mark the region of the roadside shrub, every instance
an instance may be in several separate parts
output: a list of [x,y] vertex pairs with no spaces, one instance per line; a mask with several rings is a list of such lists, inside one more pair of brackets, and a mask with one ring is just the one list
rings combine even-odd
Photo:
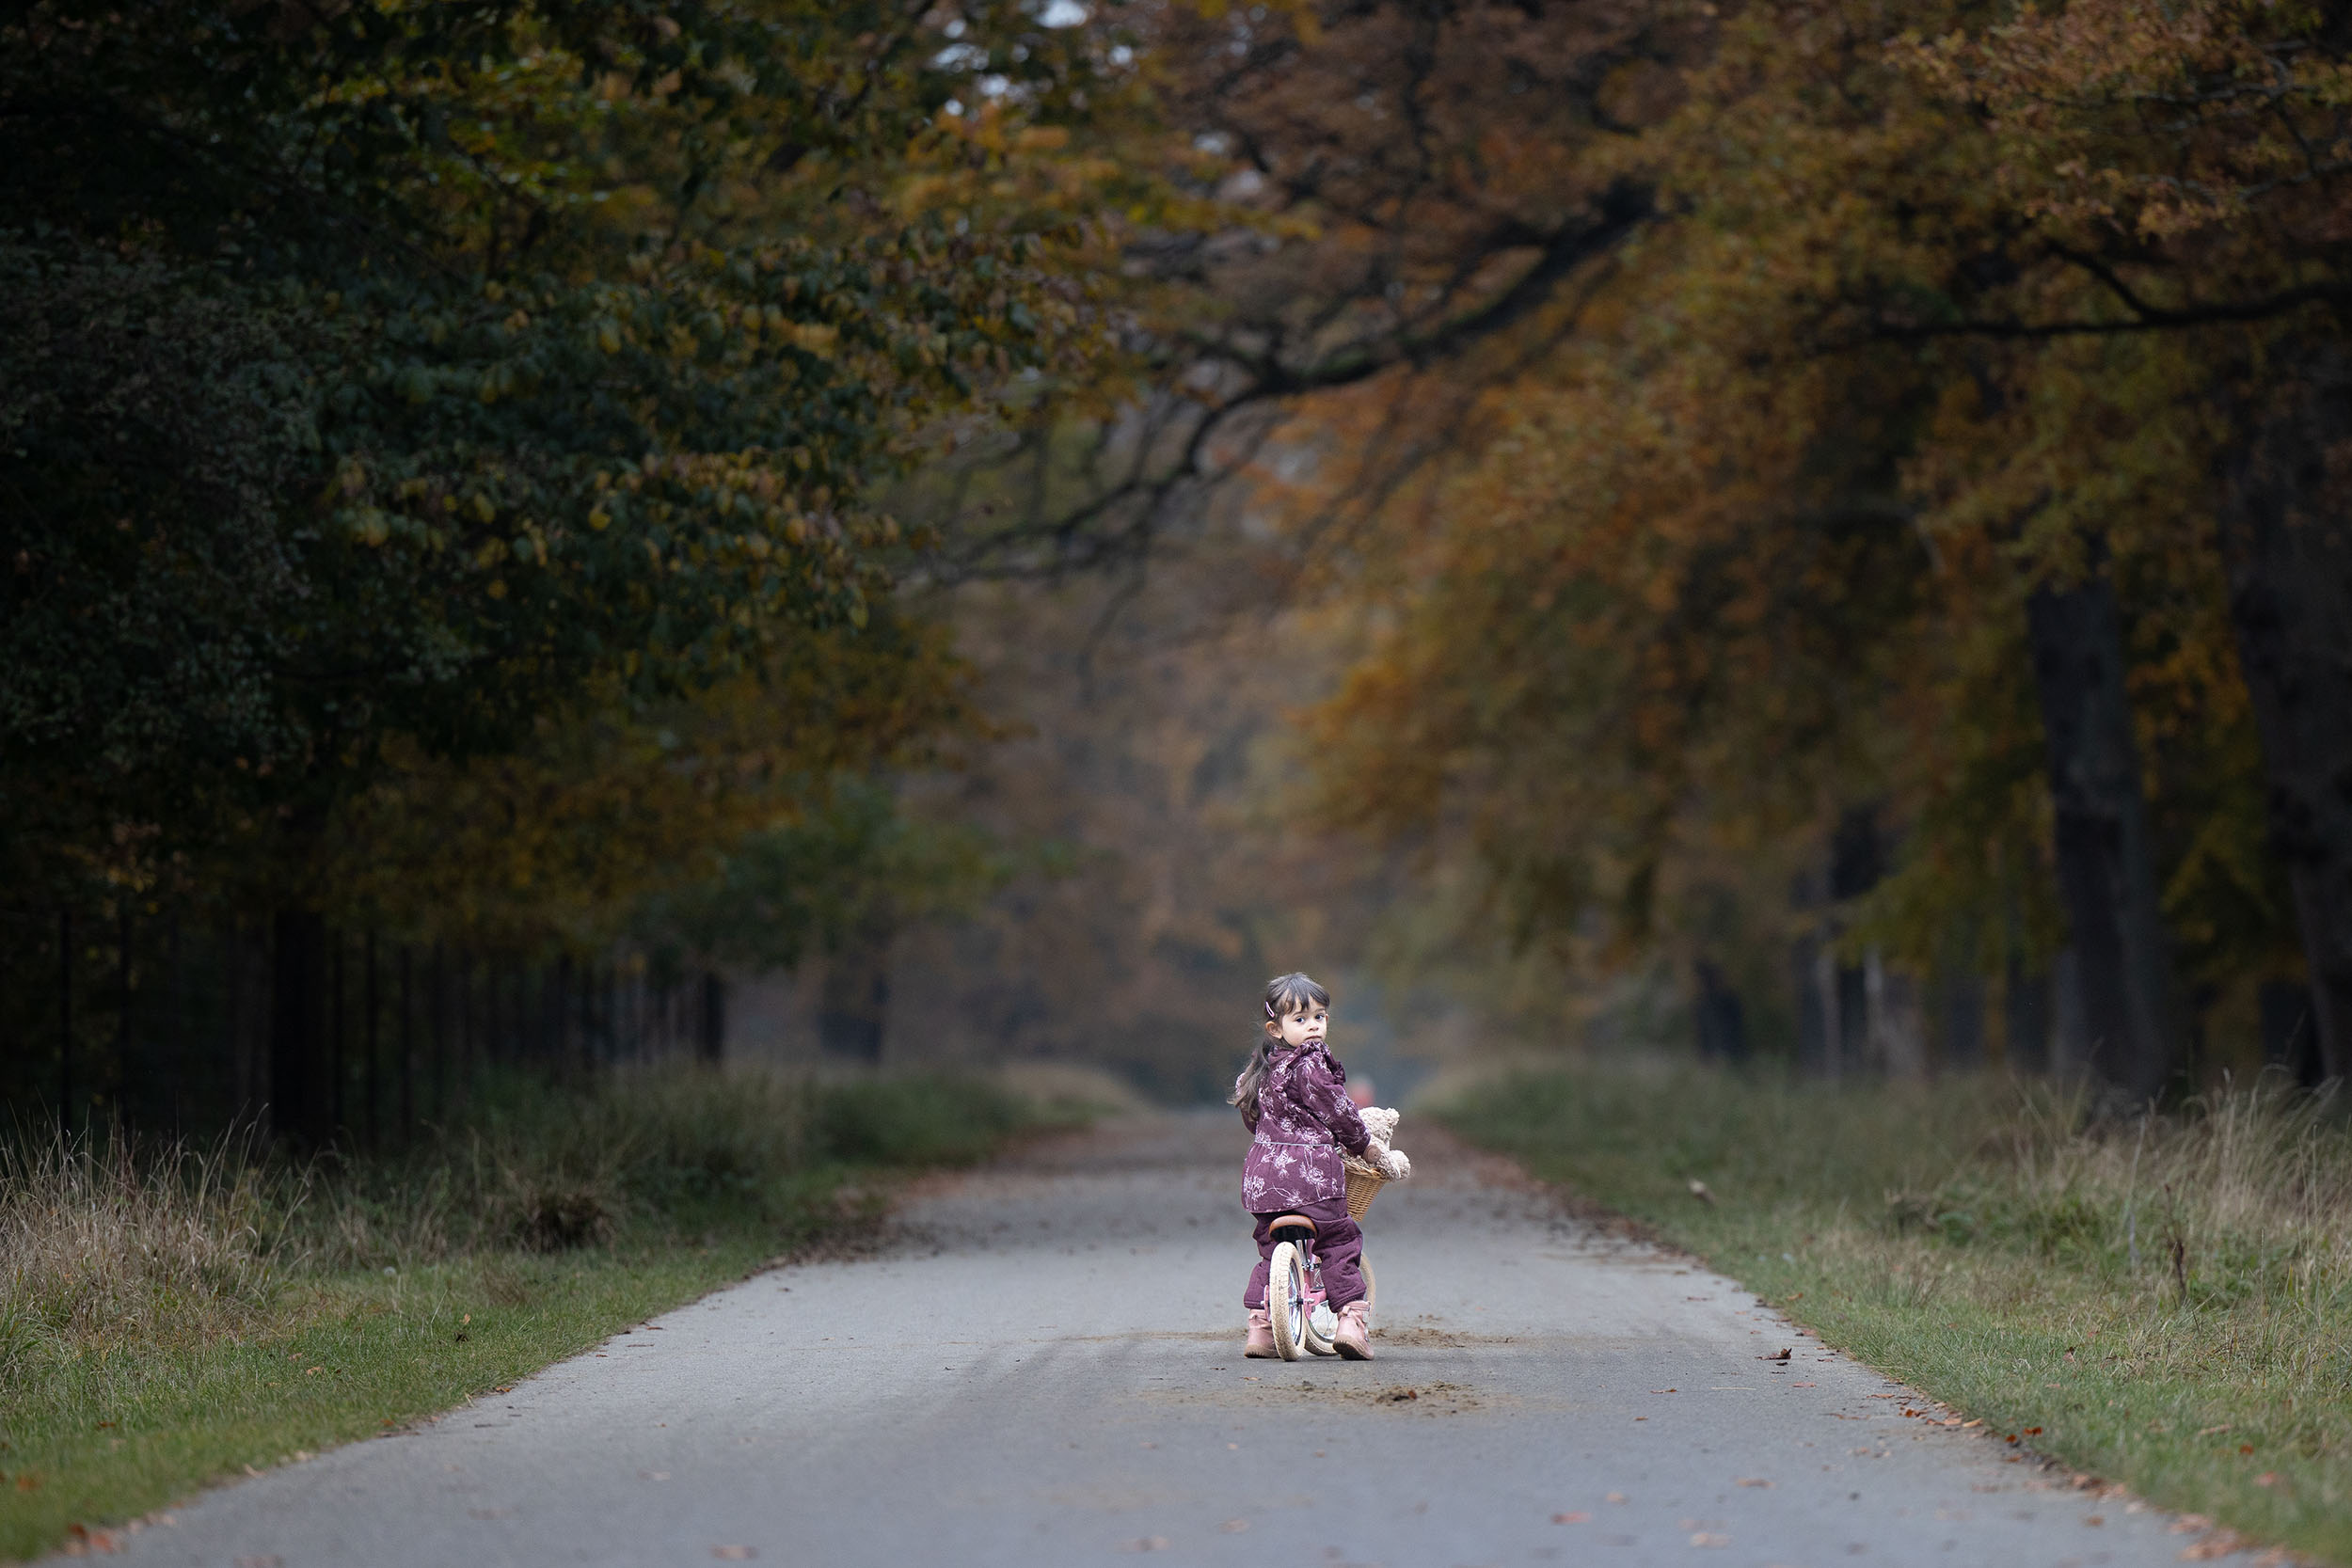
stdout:
[[1030,1118],[1025,1103],[995,1085],[977,1078],[908,1078],[843,1083],[822,1088],[814,1108],[812,1135],[819,1158],[844,1164],[962,1164],[978,1158]]

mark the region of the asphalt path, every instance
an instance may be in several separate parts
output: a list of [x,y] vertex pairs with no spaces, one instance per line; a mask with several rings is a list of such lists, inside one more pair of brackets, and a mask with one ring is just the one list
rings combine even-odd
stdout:
[[2177,1518],[2073,1479],[1802,1334],[1724,1277],[1575,1217],[1507,1167],[1404,1125],[1417,1176],[1382,1193],[1365,1225],[1379,1291],[1373,1362],[1244,1360],[1238,1298],[1252,1253],[1236,1187],[1244,1137],[1229,1113],[1111,1124],[915,1190],[877,1257],[785,1267],[695,1303],[437,1421],[317,1457],[183,1504],[117,1544],[128,1562],[235,1568],[392,1568],[396,1565],[833,1565],[1176,1563],[1425,1568],[1513,1563],[2138,1565],[2173,1562],[2201,1537]]

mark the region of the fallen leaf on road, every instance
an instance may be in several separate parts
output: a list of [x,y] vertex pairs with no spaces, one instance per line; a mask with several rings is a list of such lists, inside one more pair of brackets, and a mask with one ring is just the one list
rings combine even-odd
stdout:
[[2096,1527],[2104,1525],[2105,1521],[2104,1515],[2094,1514],[2085,1517],[2083,1522],[2086,1526]]
[[2223,1528],[2203,1540],[2188,1544],[2179,1555],[2179,1560],[2209,1560],[2235,1554],[2246,1543],[2233,1531]]
[[1149,1552],[1168,1549],[1170,1544],[1168,1538],[1160,1536],[1153,1536],[1145,1538],[1140,1538],[1124,1544],[1120,1549],[1135,1552]]
[[2024,1429],[2024,1434],[2029,1436],[2037,1436],[2042,1434],[2044,1429],[2039,1425]]
[[757,1554],[755,1548],[748,1545],[733,1544],[723,1544],[711,1547],[711,1555],[716,1559],[723,1560],[751,1560],[755,1559]]
[[1579,1524],[1590,1522],[1590,1513],[1581,1511],[1563,1513],[1556,1513],[1551,1515],[1551,1523],[1557,1525]]
[[2197,1533],[2210,1528],[2213,1520],[2201,1514],[2190,1513],[2183,1515],[2169,1527],[2169,1532],[2176,1534]]
[[1800,1382],[1788,1386],[1794,1388],[1813,1388],[1819,1386],[1811,1382]]
[[1664,1389],[1653,1389],[1648,1391],[1654,1394],[1670,1394],[1677,1393],[1678,1389],[1672,1387]]
[[1629,1500],[1626,1495],[1619,1492],[1610,1492],[1604,1498],[1606,1502],[1622,1504]]
[[1730,1544],[1730,1536],[1724,1534],[1702,1532],[1696,1532],[1690,1537],[1690,1544],[1694,1547],[1707,1547],[1710,1548],[1726,1547]]
[[2240,1443],[2238,1450],[2241,1456],[2251,1454],[2255,1446],[2250,1443]]
[[1756,1488],[1770,1488],[1773,1484],[1770,1480],[1761,1478],[1740,1478],[1735,1481],[1735,1484],[1741,1487]]
[[234,1568],[282,1568],[282,1558],[275,1555],[240,1556],[234,1560]]
[[1249,1528],[1249,1522],[1245,1519],[1236,1518],[1223,1522],[1218,1528],[1225,1533],[1242,1533]]
[[1787,1362],[1792,1358],[1792,1348],[1783,1348],[1775,1354],[1761,1355],[1756,1358],[1769,1361]]

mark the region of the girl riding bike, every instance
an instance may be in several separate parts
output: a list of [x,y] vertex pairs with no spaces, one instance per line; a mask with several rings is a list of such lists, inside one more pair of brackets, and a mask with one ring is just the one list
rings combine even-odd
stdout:
[[1245,1205],[1253,1216],[1260,1259],[1244,1291],[1249,1328],[1245,1355],[1261,1358],[1284,1355],[1268,1311],[1268,1280],[1278,1247],[1290,1254],[1302,1242],[1320,1267],[1323,1294],[1338,1319],[1328,1342],[1344,1359],[1370,1360],[1367,1291],[1360,1268],[1361,1232],[1348,1211],[1343,1150],[1371,1161],[1388,1180],[1401,1179],[1410,1168],[1403,1156],[1378,1147],[1345,1089],[1345,1070],[1326,1048],[1329,994],[1305,974],[1293,973],[1268,982],[1261,1036],[1231,1098],[1254,1134],[1241,1182]]

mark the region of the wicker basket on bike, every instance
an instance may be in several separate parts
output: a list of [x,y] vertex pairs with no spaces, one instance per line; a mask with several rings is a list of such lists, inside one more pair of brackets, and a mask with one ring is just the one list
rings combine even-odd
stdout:
[[1380,1168],[1363,1157],[1342,1150],[1345,1176],[1345,1199],[1347,1213],[1352,1220],[1360,1221],[1375,1197],[1389,1180]]

